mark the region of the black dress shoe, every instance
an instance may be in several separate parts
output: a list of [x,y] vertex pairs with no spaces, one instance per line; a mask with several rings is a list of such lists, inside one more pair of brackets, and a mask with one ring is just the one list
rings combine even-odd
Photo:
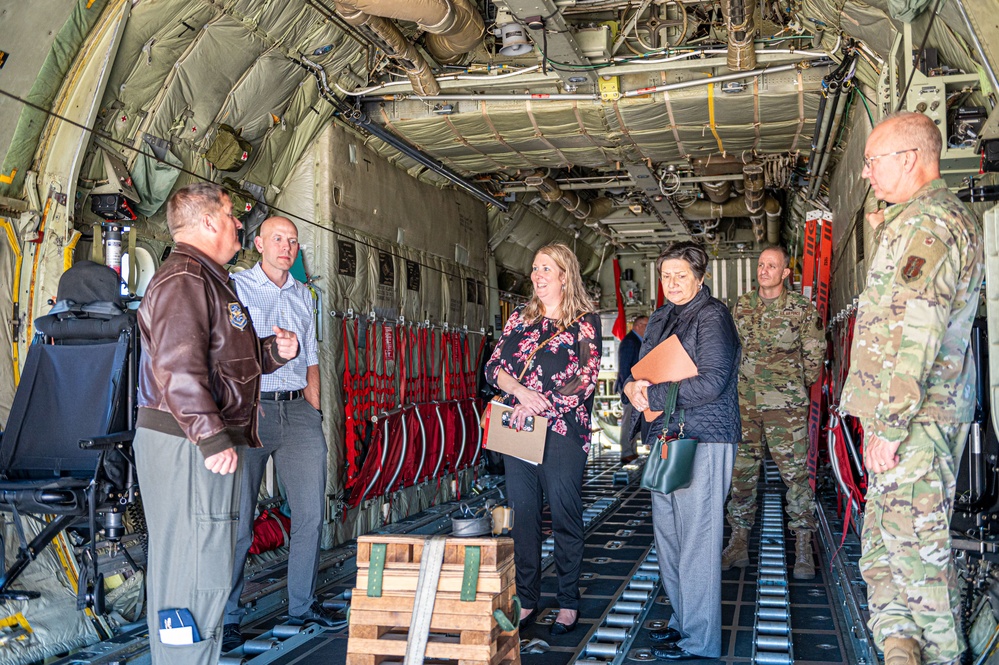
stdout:
[[663,630],[656,630],[650,631],[649,636],[652,641],[661,644],[674,644],[680,640],[682,636],[678,630],[671,628],[667,628]]
[[243,645],[243,639],[239,628],[239,624],[233,623],[231,624],[224,624],[222,636],[222,644],[221,648],[223,653],[231,651]]
[[579,613],[578,610],[575,620],[570,624],[566,624],[556,621],[550,626],[550,635],[554,637],[564,635],[570,633],[575,630],[579,622]]
[[706,657],[692,654],[688,652],[674,643],[668,644],[656,645],[651,648],[652,654],[659,660],[681,661],[690,660],[698,660]]
[[527,627],[534,623],[539,611],[537,607],[531,609],[528,615],[520,619],[519,625],[518,629],[522,629]]

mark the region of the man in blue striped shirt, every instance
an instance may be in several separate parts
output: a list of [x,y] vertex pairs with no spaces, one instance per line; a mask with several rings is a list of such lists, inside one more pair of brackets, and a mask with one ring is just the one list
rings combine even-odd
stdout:
[[323,433],[320,406],[320,379],[316,334],[315,306],[309,289],[289,274],[299,252],[298,231],[291,221],[282,217],[271,217],[262,224],[254,243],[263,258],[254,267],[233,277],[238,296],[249,312],[258,336],[266,335],[276,325],[295,332],[300,340],[301,351],[297,358],[262,379],[258,431],[263,447],[249,450],[242,456],[244,467],[232,588],[226,607],[223,648],[228,651],[240,644],[239,621],[243,613],[239,603],[244,584],[244,566],[253,536],[253,525],[259,489],[268,458],[273,457],[278,476],[282,479],[291,514],[290,549],[287,569],[288,610],[291,618],[333,626],[341,617],[323,607],[314,595],[324,508],[327,465],[327,445]]

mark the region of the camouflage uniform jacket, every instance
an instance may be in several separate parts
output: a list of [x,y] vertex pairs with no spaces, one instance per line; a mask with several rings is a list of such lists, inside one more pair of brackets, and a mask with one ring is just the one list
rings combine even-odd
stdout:
[[818,379],[826,349],[825,335],[816,309],[806,298],[799,294],[783,289],[779,297],[767,305],[755,290],[740,296],[734,309],[734,317],[743,349],[743,355],[740,367],[739,390],[740,401],[743,405],[762,410],[785,409],[808,404],[807,388]]
[[907,436],[910,422],[967,423],[973,418],[975,362],[969,345],[971,328],[979,306],[979,294],[983,278],[983,236],[979,223],[947,188],[943,180],[937,179],[922,187],[910,201],[886,209],[880,243],[869,270],[866,286],[860,296],[848,378],[844,386],[841,405],[844,411],[861,419],[863,425],[889,441],[903,441]]

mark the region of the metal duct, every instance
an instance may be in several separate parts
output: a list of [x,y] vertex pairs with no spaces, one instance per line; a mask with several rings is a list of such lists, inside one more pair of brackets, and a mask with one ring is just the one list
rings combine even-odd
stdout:
[[776,212],[765,211],[766,221],[766,229],[767,241],[769,245],[778,245],[780,238],[780,209]]
[[336,12],[349,24],[357,28],[376,44],[391,58],[400,64],[407,74],[415,91],[422,95],[433,96],[439,94],[440,88],[430,70],[429,64],[426,60],[406,38],[395,24],[383,17],[368,14],[356,8],[351,0],[336,0]]
[[[747,209],[745,196],[728,199],[725,203],[719,204],[703,200],[696,201],[682,210],[684,218],[691,221],[700,221],[718,219],[725,217],[750,217],[751,213]],[[764,200],[763,211],[779,215],[781,208],[779,201],[773,197],[767,196]]]
[[443,63],[452,63],[475,48],[482,40],[485,28],[482,18],[469,0],[335,0],[339,9],[347,7],[370,15],[415,23],[428,34],[425,44],[428,52],[436,61]]
[[706,182],[701,183],[701,187],[711,202],[716,203],[725,203],[730,197],[732,187],[730,181],[724,181]]
[[743,169],[745,194],[747,210],[751,213],[757,213],[763,208],[764,198],[765,179],[762,165],[754,163],[746,165]]
[[756,56],[754,42],[756,31],[754,20],[754,7],[746,0],[723,0],[722,8],[728,34],[727,66],[732,71],[746,71],[753,70],[756,66]]
[[741,173],[745,165],[754,162],[754,155],[750,150],[739,154],[712,155],[693,158],[692,165],[695,175],[700,176],[707,176],[728,175]]
[[537,171],[524,177],[524,183],[537,189],[545,201],[559,203],[576,218],[582,220],[589,218],[599,219],[605,217],[611,212],[613,205],[612,201],[605,197],[589,201],[580,197],[575,191],[562,190],[554,179],[542,171]]

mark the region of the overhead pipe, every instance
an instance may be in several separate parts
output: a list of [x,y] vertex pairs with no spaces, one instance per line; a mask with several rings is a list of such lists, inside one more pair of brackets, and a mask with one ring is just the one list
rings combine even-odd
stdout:
[[437,61],[443,63],[454,63],[481,43],[485,30],[483,20],[474,6],[467,0],[334,0],[339,12],[344,16],[344,11],[357,12],[379,17],[416,23],[420,29],[428,33],[424,43],[428,52]]
[[819,161],[809,180],[807,194],[808,199],[814,198],[818,193],[820,184],[829,162],[832,152],[831,148],[835,142],[835,138],[838,134],[849,93],[849,88],[851,84],[847,82],[840,88],[840,92],[822,149],[818,156]]
[[724,203],[729,199],[732,189],[732,181],[727,180],[712,182],[705,182],[701,183],[701,187],[711,202],[715,203]]
[[831,155],[830,144],[835,140],[852,84],[852,79],[855,69],[857,54],[856,50],[849,50],[838,68],[823,79],[823,83],[832,98],[822,97],[816,122],[816,137],[812,144],[809,160],[809,182],[806,191],[806,198],[813,199],[818,193],[818,189]]
[[989,60],[984,51],[982,45],[972,24],[964,6],[964,0],[957,0],[956,5],[964,23],[972,42],[979,57],[979,62],[986,74],[992,87],[993,96],[999,95],[999,82]]
[[688,81],[667,84],[622,92],[622,97],[645,96],[654,93],[707,85],[712,85],[732,80],[738,80],[769,74],[799,69],[803,63],[812,60],[828,58],[826,54],[812,54],[800,63],[770,67],[743,72]]
[[505,212],[509,210],[509,206],[466,180],[449,168],[372,121],[364,112],[351,106],[334,95],[329,86],[325,70],[323,67],[303,57],[299,61],[302,66],[310,71],[316,79],[320,95],[338,111],[341,117],[370,134],[375,136],[400,152],[446,179],[458,187],[476,198]]
[[405,71],[411,83],[413,89],[421,95],[434,96],[440,92],[440,88],[431,71],[429,64],[410,41],[404,36],[397,26],[388,19],[363,12],[355,8],[350,1],[337,0],[336,5],[337,13],[350,25],[356,28],[375,43],[393,60],[397,62]]
[[544,200],[550,203],[556,202],[561,205],[577,219],[584,220],[591,217],[597,219],[605,217],[611,212],[613,204],[610,199],[603,197],[590,201],[582,198],[574,191],[564,191],[553,178],[543,171],[536,171],[524,177],[524,183],[537,189]]
[[741,174],[745,166],[754,160],[754,155],[750,150],[740,153],[717,154],[693,158],[692,163],[694,173],[703,176],[716,176]]
[[[699,200],[682,209],[682,214],[687,220],[694,221],[714,220],[726,217],[747,217],[751,216],[746,204],[746,197],[742,196],[729,199],[726,203],[719,204],[706,200]],[[781,208],[779,201],[773,197],[767,196],[764,201],[763,211],[779,215]]]
[[[583,94],[579,93],[549,94],[526,93],[518,94],[446,94],[431,96],[416,94],[401,93],[385,95],[365,95],[360,98],[362,102],[378,102],[411,100],[434,101],[600,101],[599,94]],[[715,84],[733,80],[738,80],[787,71],[797,70],[810,61],[827,59],[826,54],[805,54],[807,57],[799,63],[762,68],[747,72],[743,72],[626,91],[620,95],[625,98],[647,96],[655,93]]]
[[727,65],[729,69],[736,72],[753,70],[756,66],[756,55],[754,42],[756,31],[754,20],[754,8],[745,0],[722,0],[722,11],[728,33]]
[[751,213],[757,213],[763,208],[764,198],[765,179],[762,165],[754,162],[743,167],[743,183],[747,210]]

